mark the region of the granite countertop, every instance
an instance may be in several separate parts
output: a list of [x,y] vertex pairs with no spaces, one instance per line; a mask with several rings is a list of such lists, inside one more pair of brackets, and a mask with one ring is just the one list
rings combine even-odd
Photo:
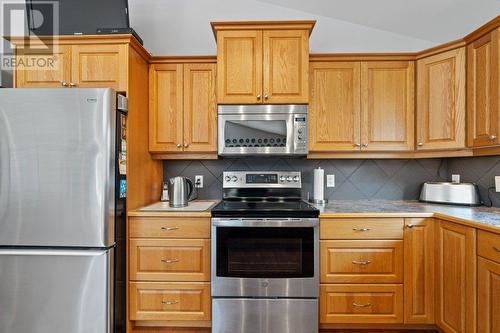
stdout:
[[482,226],[491,231],[495,231],[500,233],[500,208],[491,208],[483,206],[477,207],[469,207],[424,203],[416,201],[400,201],[378,200],[361,200],[357,201],[343,200],[335,200],[328,202],[325,206],[316,205],[323,216],[328,215],[337,216],[345,214],[375,215],[388,216],[394,215],[408,217],[428,217],[433,216],[440,218],[477,226]]

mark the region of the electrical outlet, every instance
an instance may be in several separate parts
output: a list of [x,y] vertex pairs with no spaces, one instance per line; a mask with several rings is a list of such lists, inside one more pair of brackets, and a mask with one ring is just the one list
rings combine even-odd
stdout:
[[204,176],[202,175],[196,175],[195,178],[195,187],[198,188],[203,188],[204,178]]
[[335,176],[334,174],[331,174],[327,175],[327,187],[335,187]]
[[452,174],[452,183],[460,183],[460,175],[458,174]]
[[500,176],[495,176],[495,190],[496,192],[500,192]]

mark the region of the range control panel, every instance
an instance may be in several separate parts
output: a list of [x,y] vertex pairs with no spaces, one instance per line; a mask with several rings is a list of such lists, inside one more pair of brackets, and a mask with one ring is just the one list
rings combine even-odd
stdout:
[[257,172],[249,171],[251,172],[241,171],[227,171],[223,173],[223,188],[263,188],[267,187],[280,188],[301,188],[301,172],[275,171],[263,171]]

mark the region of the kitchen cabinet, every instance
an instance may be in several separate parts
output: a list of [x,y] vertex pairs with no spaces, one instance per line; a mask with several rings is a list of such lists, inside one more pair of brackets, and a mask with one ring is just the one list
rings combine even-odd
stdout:
[[216,35],[217,43],[217,103],[222,104],[304,104],[309,102],[308,74],[309,58],[309,36],[315,21],[271,21],[269,22],[213,22],[212,26]]
[[310,66],[310,93],[311,97],[310,112],[310,152],[347,151],[413,151],[414,131],[414,64],[410,61],[375,61],[373,62],[312,62]]
[[[19,88],[38,88],[42,87],[61,88],[69,88],[74,87],[83,88],[90,87],[94,88],[99,87],[106,87],[125,92],[127,88],[128,70],[127,72],[128,58],[128,46],[124,44],[61,44],[54,47],[56,58],[53,58],[54,69],[41,68],[31,69],[22,67],[16,70],[15,77],[15,86]],[[45,57],[44,52],[37,53],[33,51],[28,51],[25,53],[18,49],[15,56],[19,58],[29,56]]]
[[468,145],[471,147],[480,147],[496,145],[500,144],[500,101],[499,97],[500,71],[500,28],[498,28],[472,42],[467,47],[467,97],[468,119]]
[[217,133],[215,87],[215,76],[216,66],[212,63],[181,63],[169,64],[151,64],[150,69],[150,129],[149,148],[151,153],[217,153]]
[[434,233],[435,220],[431,218],[405,218],[404,241],[404,251],[405,255],[404,264],[404,322],[408,324],[434,324],[434,304],[435,300],[434,293],[435,274],[434,259],[435,252]]
[[476,230],[473,228],[439,220],[436,226],[436,295],[436,324],[443,332],[458,333],[475,332],[476,328]]
[[456,49],[430,56],[417,60],[417,150],[440,150],[465,148],[466,115],[465,108],[466,95],[465,90],[466,85],[465,62],[465,48],[461,47]]
[[478,307],[477,311],[478,317],[478,333],[492,333],[500,331],[500,263],[480,257],[479,256],[478,261]]

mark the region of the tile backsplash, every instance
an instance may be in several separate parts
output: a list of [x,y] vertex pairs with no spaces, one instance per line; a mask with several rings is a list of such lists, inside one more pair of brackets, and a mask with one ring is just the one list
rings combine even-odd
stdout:
[[194,180],[194,175],[204,175],[204,188],[199,190],[199,199],[220,199],[222,195],[222,175],[224,170],[246,170],[261,171],[266,170],[301,171],[303,179],[303,197],[307,198],[308,192],[313,193],[313,169],[319,167],[325,169],[325,174],[335,174],[335,187],[325,189],[325,197],[332,200],[337,199],[351,200],[374,199],[399,200],[414,200],[418,199],[421,184],[425,181],[442,181],[448,179],[448,159],[392,160],[334,160],[316,160],[268,157],[263,158],[250,157],[246,158],[227,158],[210,161],[195,160],[191,161],[164,161],[164,179],[179,175],[186,176]]

